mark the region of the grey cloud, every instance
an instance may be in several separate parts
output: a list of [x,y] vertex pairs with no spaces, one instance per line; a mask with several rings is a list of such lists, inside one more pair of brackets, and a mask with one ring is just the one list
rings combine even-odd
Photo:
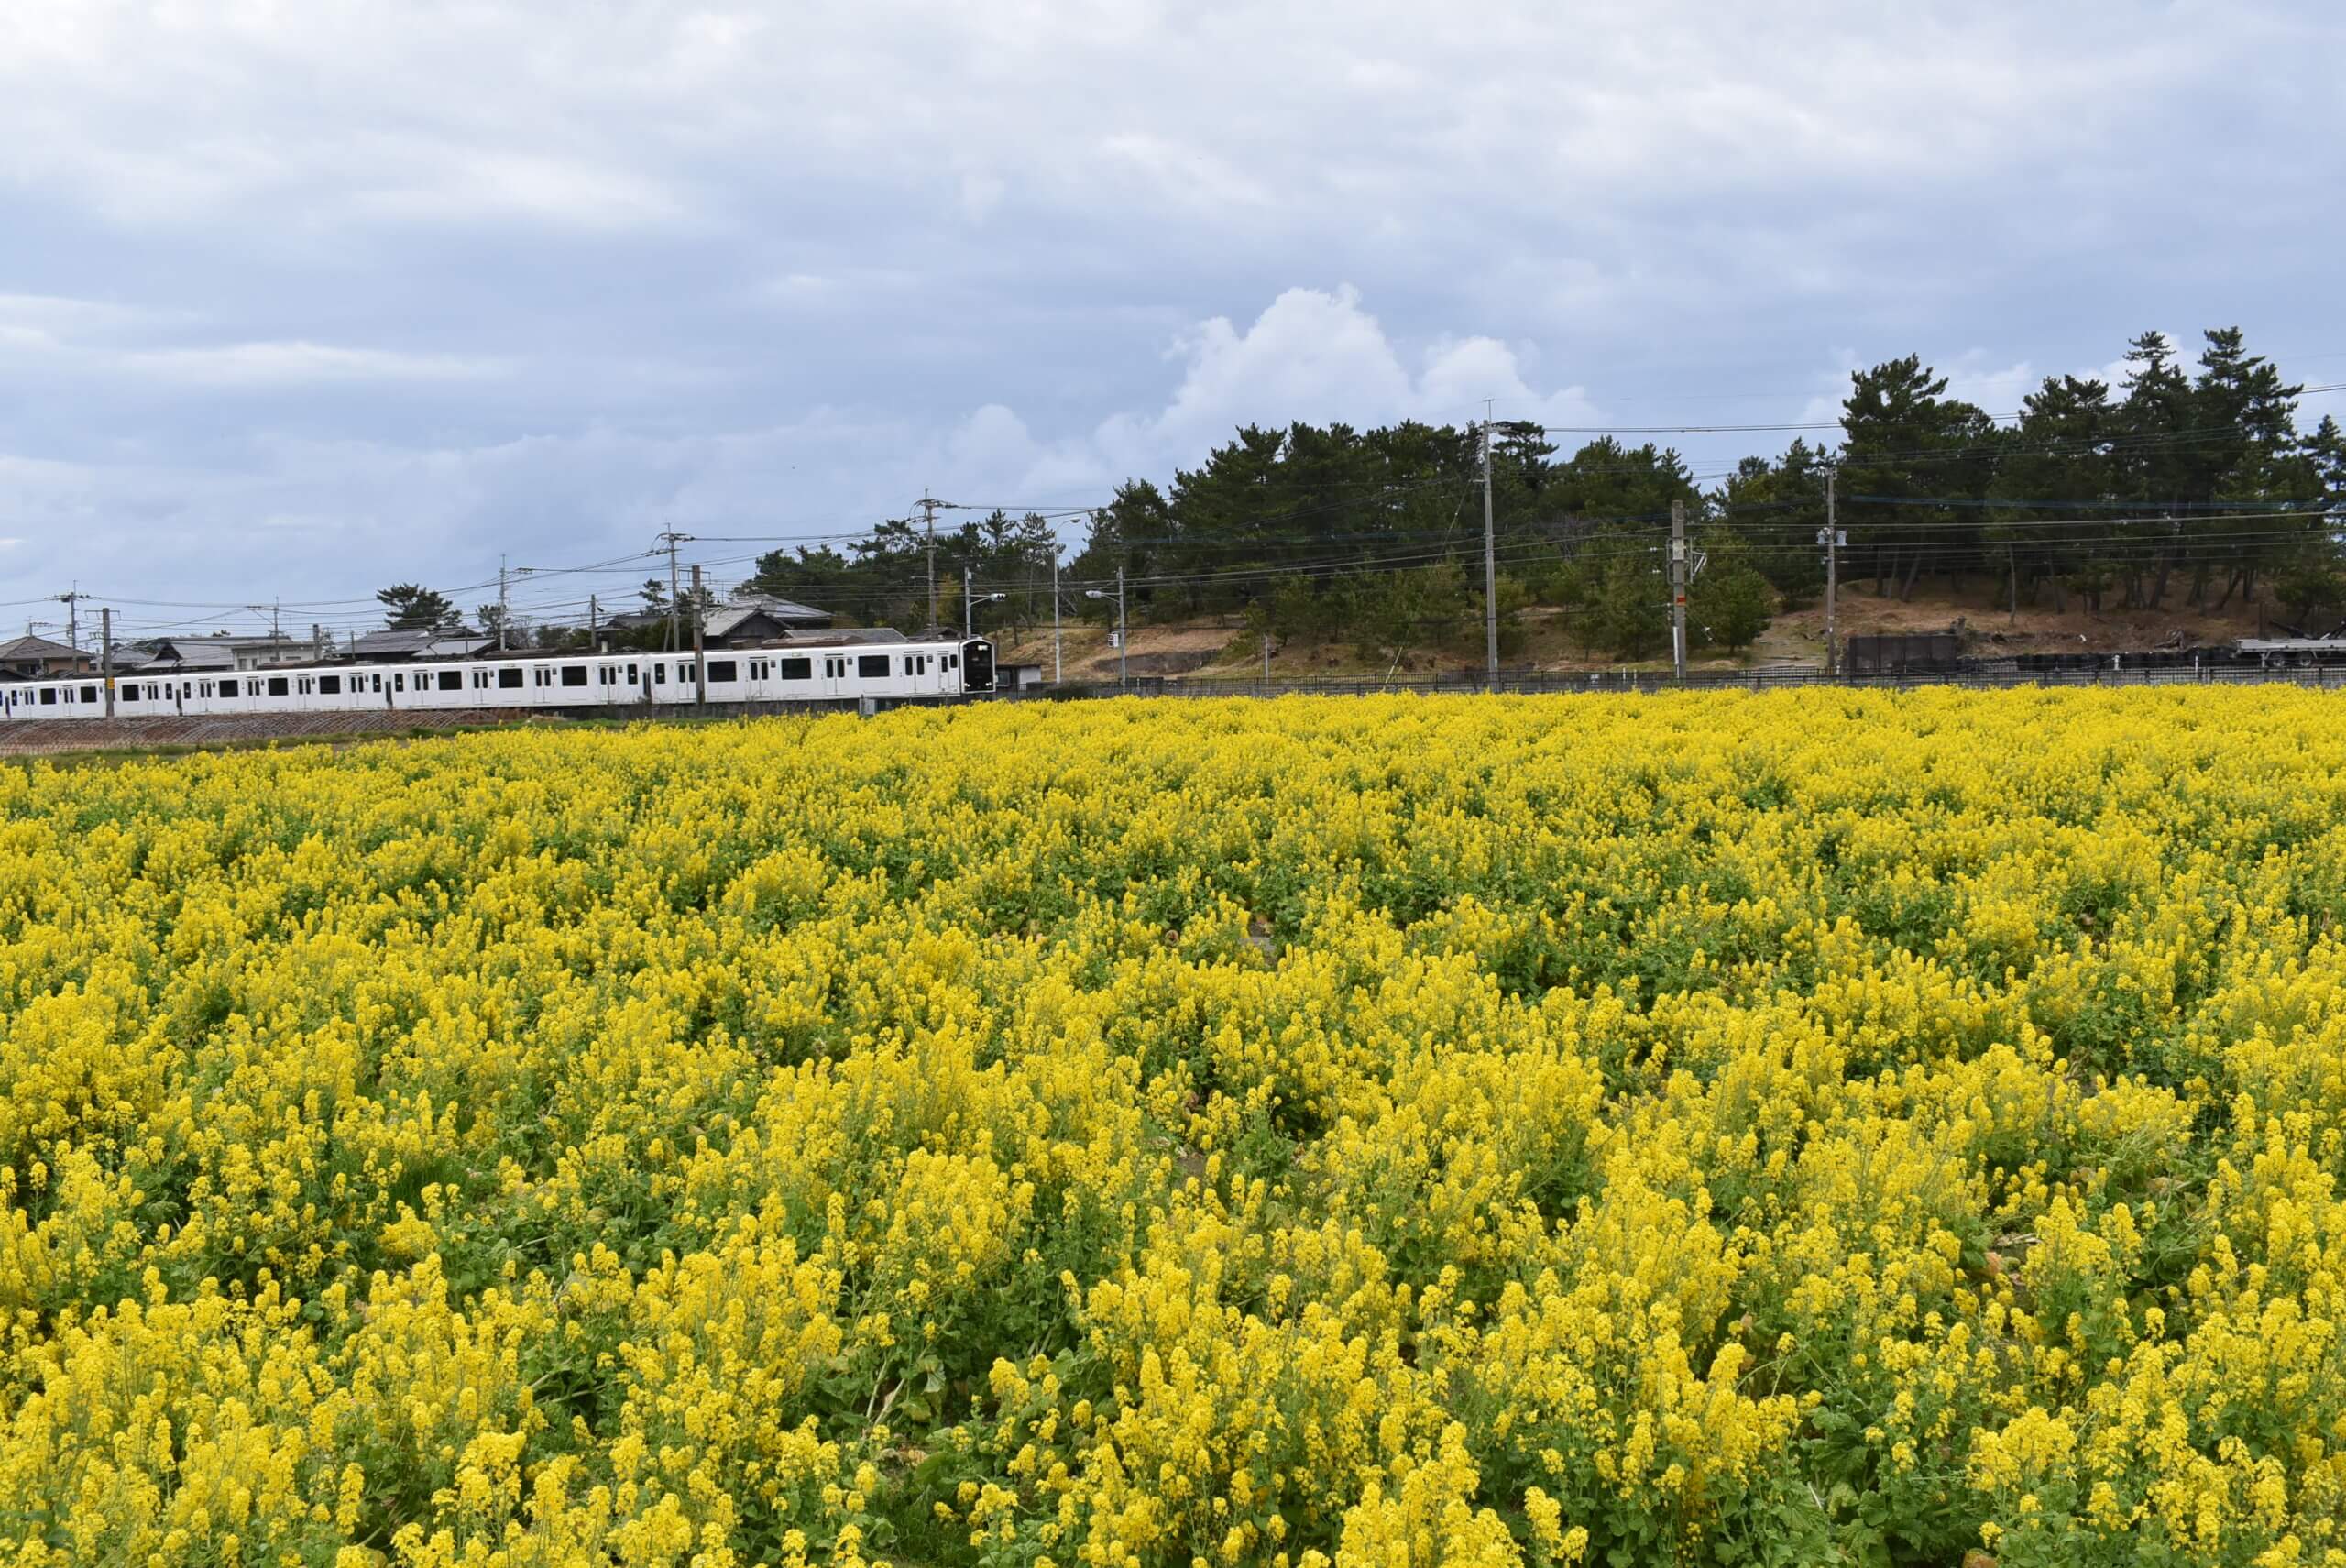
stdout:
[[[79,576],[129,598],[356,598],[391,576],[474,582],[497,560],[586,561],[641,547],[663,523],[712,534],[846,531],[902,510],[923,487],[1008,500],[1098,499],[1119,478],[1193,464],[1239,420],[1471,418],[1482,405],[1567,424],[1781,419],[1832,405],[1850,365],[1920,350],[1986,403],[2013,400],[2040,367],[2105,364],[2145,321],[2239,322],[2269,351],[2328,352],[2341,151],[2318,130],[2346,22],[2316,4],[1740,6],[1683,1],[1501,5],[1467,16],[1387,0],[1346,5],[1052,0],[976,7],[894,0],[685,5],[656,0],[313,0],[300,5],[188,6],[136,0],[16,0],[0,19],[0,576],[26,600]],[[1699,463],[1728,462],[1740,444],[1689,439]]]

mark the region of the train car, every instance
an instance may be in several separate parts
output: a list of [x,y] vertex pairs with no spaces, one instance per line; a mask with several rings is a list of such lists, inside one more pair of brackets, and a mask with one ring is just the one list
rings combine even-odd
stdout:
[[[231,673],[130,673],[114,678],[115,717],[212,716],[354,711],[650,709],[698,704],[821,703],[936,699],[992,692],[994,682],[993,649],[983,638],[952,641],[806,643],[709,651],[700,657],[679,652],[600,652],[489,656],[420,663],[283,666]],[[14,720],[91,719],[105,717],[105,682],[96,675],[76,674],[0,685],[0,718]]]

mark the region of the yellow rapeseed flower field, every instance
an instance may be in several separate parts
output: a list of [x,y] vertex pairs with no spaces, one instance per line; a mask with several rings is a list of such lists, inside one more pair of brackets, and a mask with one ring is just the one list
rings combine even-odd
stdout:
[[438,740],[0,772],[0,1564],[1046,1565],[2043,1564],[2346,1563],[2346,707],[2319,691],[2204,689],[1035,706]]

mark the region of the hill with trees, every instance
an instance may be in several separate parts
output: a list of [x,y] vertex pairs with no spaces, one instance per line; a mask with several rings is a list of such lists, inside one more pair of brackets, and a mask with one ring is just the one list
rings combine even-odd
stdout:
[[[2256,599],[2290,622],[2326,629],[2346,615],[2346,442],[2334,417],[2300,431],[2297,386],[2229,328],[2209,331],[2195,363],[2156,332],[2132,341],[2120,385],[2068,375],[2049,378],[2015,411],[1990,411],[1947,395],[1947,380],[1913,356],[1853,373],[1833,445],[1800,431],[1780,454],[1750,456],[1705,486],[1673,449],[1599,435],[1568,454],[1537,423],[1497,422],[1490,439],[1503,657],[1521,654],[1529,619],[1562,620],[1593,656],[1644,658],[1668,644],[1662,571],[1672,503],[1684,502],[1703,566],[1690,591],[1690,625],[1715,650],[1747,647],[1778,613],[1811,603],[1821,591],[1828,474],[1848,544],[1840,560],[1844,591],[1909,600],[1921,586],[2009,605],[2185,614]],[[1274,640],[1347,642],[1367,659],[1418,650],[1478,659],[1483,641],[1481,439],[1476,430],[1405,422],[1387,427],[1248,427],[1166,483],[1132,478],[1087,518],[1083,544],[1060,568],[1062,586],[1102,587],[1123,571],[1135,625],[1221,618]],[[846,620],[917,627],[928,619],[926,540],[915,521],[892,519],[844,550],[815,545],[767,554],[746,587],[834,608]],[[996,512],[938,531],[936,565],[942,621],[958,624],[964,571],[989,595],[985,628],[1013,637],[1049,622],[1053,520]],[[1098,623],[1113,607],[1069,592],[1061,604]]]

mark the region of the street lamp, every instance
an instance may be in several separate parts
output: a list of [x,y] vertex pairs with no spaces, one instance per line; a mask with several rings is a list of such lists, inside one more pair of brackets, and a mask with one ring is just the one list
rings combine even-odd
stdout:
[[[1126,631],[1124,569],[1119,566],[1117,574],[1117,586],[1113,597],[1117,609],[1117,642],[1119,653],[1119,684],[1122,688],[1126,683],[1126,663],[1128,653],[1128,640]],[[1113,597],[1104,590],[1087,589],[1084,596],[1089,599],[1104,600]]]

